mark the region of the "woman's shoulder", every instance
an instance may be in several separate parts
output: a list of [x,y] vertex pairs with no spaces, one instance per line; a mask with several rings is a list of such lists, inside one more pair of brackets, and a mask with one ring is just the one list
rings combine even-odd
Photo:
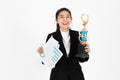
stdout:
[[56,34],[56,31],[53,32],[49,33],[48,32],[48,36],[52,36],[52,35]]
[[56,31],[50,33],[49,32],[47,36],[46,43],[48,41],[50,37],[56,34]]
[[78,36],[79,32],[80,31],[75,30],[71,30],[70,28],[70,32],[73,34],[77,34]]
[[77,30],[69,29],[74,32],[79,32]]

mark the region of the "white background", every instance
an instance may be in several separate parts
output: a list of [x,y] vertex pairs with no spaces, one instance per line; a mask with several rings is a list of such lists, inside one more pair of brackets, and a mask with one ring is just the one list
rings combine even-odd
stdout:
[[80,17],[82,13],[85,13],[89,15],[90,20],[88,24],[87,23],[87,28],[89,31],[89,42],[91,47],[90,58],[88,62],[84,63],[81,64],[86,80],[120,80],[120,64],[119,60],[120,52],[120,35],[119,37],[120,31],[120,7],[119,5],[120,1],[118,0],[0,0],[0,80],[49,80],[50,70],[50,69],[44,67],[40,62],[40,57],[36,51],[38,46],[42,45],[44,43],[48,33],[55,31],[56,27],[55,16],[56,11],[60,8],[62,7],[66,7],[70,9],[72,13],[73,18],[73,22],[72,23],[71,28],[76,30],[78,31],[82,28],[81,25],[81,21]]

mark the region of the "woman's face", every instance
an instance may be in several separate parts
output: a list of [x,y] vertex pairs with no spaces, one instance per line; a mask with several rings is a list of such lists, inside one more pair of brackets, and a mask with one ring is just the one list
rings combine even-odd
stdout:
[[61,11],[63,12],[60,12],[57,18],[57,20],[56,20],[59,25],[61,30],[64,30],[69,29],[70,24],[72,20],[70,15],[69,12],[65,11]]

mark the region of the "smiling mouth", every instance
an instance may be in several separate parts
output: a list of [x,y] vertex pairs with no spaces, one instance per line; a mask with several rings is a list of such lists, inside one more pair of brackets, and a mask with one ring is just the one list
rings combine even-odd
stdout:
[[70,23],[61,23],[64,25],[68,25]]

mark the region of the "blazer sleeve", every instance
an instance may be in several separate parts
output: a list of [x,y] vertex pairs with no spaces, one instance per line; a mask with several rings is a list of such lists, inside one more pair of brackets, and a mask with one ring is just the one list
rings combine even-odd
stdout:
[[86,51],[85,53],[85,45],[84,47],[81,43],[80,45],[79,43],[77,53],[75,56],[77,61],[81,62],[85,62],[88,61],[89,57],[89,55]]

